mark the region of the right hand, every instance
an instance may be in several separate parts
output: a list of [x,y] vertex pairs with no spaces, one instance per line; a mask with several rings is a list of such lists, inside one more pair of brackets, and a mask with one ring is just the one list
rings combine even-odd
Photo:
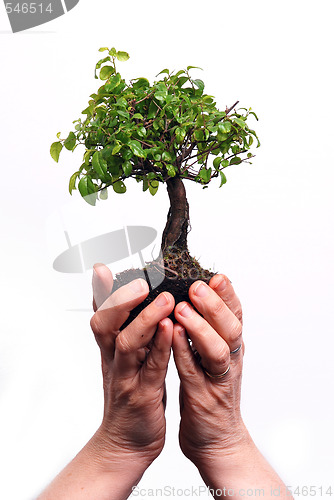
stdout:
[[[244,349],[242,341],[242,317],[241,306],[229,280],[224,275],[215,275],[208,285],[198,280],[190,287],[189,296],[197,311],[189,304],[184,302],[177,305],[174,314],[178,323],[174,325],[173,344],[174,356],[180,379],[180,405],[181,419],[179,436],[181,448],[185,455],[200,468],[216,457],[233,453],[246,440],[248,435],[240,414],[240,397],[243,353]],[[229,371],[223,378],[215,378],[218,374],[222,374],[230,367]],[[237,348],[242,344],[242,348],[235,355],[229,352]],[[186,332],[193,343],[191,348],[187,339]],[[198,354],[193,353],[194,348]]]

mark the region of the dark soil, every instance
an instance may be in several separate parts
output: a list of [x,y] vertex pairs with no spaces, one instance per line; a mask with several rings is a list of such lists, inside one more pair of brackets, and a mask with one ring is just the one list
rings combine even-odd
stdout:
[[[180,252],[173,250],[173,252],[165,253],[164,257],[165,258],[147,263],[144,269],[130,269],[116,274],[113,288],[113,292],[122,286],[137,278],[145,278],[150,288],[150,292],[146,299],[134,309],[132,310],[128,319],[123,325],[122,329],[128,325],[137,315],[163,291],[169,291],[173,296],[176,304],[183,301],[189,301],[188,290],[192,283],[198,280],[209,282],[214,273],[201,267],[197,260],[191,257],[187,251]],[[175,321],[173,311],[170,316],[173,322]]]

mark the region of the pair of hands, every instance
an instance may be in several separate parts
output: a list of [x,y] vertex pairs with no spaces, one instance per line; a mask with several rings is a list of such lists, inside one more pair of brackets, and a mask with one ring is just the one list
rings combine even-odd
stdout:
[[[208,285],[201,281],[194,282],[189,291],[190,303],[182,302],[176,306],[172,295],[167,292],[162,293],[150,304],[124,329],[120,330],[131,310],[144,300],[150,291],[147,284],[143,279],[138,279],[122,287],[110,295],[113,285],[112,273],[105,265],[95,265],[93,275],[94,309],[95,313],[91,320],[91,326],[101,351],[105,406],[103,421],[94,438],[94,447],[106,463],[113,467],[116,461],[126,464],[130,458],[136,464],[139,479],[145,470],[161,452],[165,438],[165,380],[170,354],[172,349],[180,380],[180,408],[181,418],[179,438],[182,451],[199,469],[203,476],[209,464],[235,453],[249,438],[240,414],[240,394],[243,348],[231,355],[242,343],[242,315],[241,306],[229,280],[224,275],[215,275]],[[175,325],[168,317],[174,308]],[[228,373],[222,378],[214,377],[225,372],[230,367]],[[192,340],[190,345],[187,336]]]

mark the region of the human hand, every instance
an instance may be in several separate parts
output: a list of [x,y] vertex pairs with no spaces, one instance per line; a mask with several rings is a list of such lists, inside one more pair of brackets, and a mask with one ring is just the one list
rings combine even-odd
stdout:
[[[201,281],[196,282],[189,288],[189,297],[197,311],[185,301],[177,305],[174,312],[177,323],[174,327],[173,340],[173,352],[181,383],[180,388],[180,406],[181,418],[179,438],[181,448],[184,454],[200,468],[205,463],[217,456],[228,455],[248,441],[248,435],[240,414],[240,395],[244,347],[242,339],[242,312],[241,305],[228,278],[222,275],[215,275],[208,285]],[[186,332],[191,340],[193,346],[190,347]],[[229,370],[225,375],[218,377]]]
[[172,321],[167,317],[174,308],[174,300],[171,294],[163,292],[137,316],[127,327],[120,331],[121,327],[128,317],[131,310],[145,299],[149,291],[146,280],[138,279],[120,288],[110,295],[113,283],[112,274],[106,266],[99,265],[94,267],[93,285],[95,313],[91,320],[91,326],[101,351],[104,394],[104,412],[103,421],[96,435],[96,445],[101,448],[101,453],[107,461],[110,456],[113,462],[116,456],[125,463],[135,463],[144,471],[163,449],[165,434],[164,400],[165,388],[164,383],[171,349],[173,330]]

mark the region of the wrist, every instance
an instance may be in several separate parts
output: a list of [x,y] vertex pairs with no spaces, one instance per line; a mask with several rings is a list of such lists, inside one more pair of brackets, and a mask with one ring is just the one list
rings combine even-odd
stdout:
[[136,451],[122,447],[117,444],[112,442],[106,437],[104,432],[100,428],[86,445],[82,452],[88,455],[90,461],[97,471],[103,474],[111,474],[115,473],[121,477],[124,475],[133,478],[134,482],[138,477],[138,481],[155,458],[141,450]]
[[241,418],[239,424],[232,429],[221,433],[221,435],[217,435],[215,439],[199,445],[198,440],[184,440],[180,439],[182,451],[187,457],[200,471],[206,469],[210,470],[219,464],[220,468],[225,462],[230,463],[231,459],[236,460],[240,460],[242,456],[252,453],[255,446]]

